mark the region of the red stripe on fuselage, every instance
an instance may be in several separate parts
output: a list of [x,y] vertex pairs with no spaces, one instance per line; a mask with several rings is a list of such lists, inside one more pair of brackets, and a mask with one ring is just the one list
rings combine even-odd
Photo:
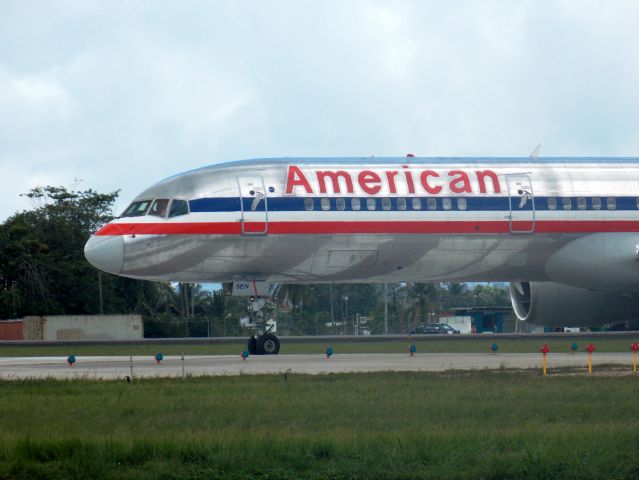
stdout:
[[[285,222],[275,221],[268,223],[268,234],[471,234],[475,233],[486,234],[511,233],[511,227],[507,221],[359,221],[341,222],[337,221],[315,222]],[[242,235],[241,223],[237,222],[191,222],[189,223],[129,223],[107,224],[95,233],[99,236],[140,235]],[[586,233],[609,232],[639,232],[639,221],[547,221],[535,221],[535,233]],[[264,222],[244,222],[245,232],[264,232]],[[532,225],[529,221],[513,222],[512,231],[530,230]]]
[[237,222],[191,222],[189,223],[129,223],[107,224],[98,230],[94,235],[101,236],[134,235],[176,234],[177,235],[202,234],[241,234],[241,225]]

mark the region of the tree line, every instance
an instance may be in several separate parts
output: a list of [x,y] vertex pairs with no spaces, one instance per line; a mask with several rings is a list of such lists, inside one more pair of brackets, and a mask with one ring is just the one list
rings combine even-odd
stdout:
[[[146,336],[214,336],[245,335],[239,324],[239,318],[246,315],[246,299],[224,295],[222,291],[199,285],[141,281],[99,272],[86,261],[82,250],[92,232],[113,218],[113,205],[120,192],[100,193],[92,190],[76,191],[61,187],[47,186],[33,189],[24,194],[33,203],[31,209],[15,213],[0,225],[0,319],[19,318],[32,315],[119,314],[143,314]],[[473,306],[509,306],[508,297],[505,289],[479,284],[470,289],[464,284],[395,283],[384,285],[359,283],[344,284],[282,285],[271,308],[271,315],[277,321],[279,334],[303,335],[353,333],[358,318],[374,333],[383,333],[387,325],[389,332],[404,332],[418,324],[436,321],[440,314],[454,307]]]

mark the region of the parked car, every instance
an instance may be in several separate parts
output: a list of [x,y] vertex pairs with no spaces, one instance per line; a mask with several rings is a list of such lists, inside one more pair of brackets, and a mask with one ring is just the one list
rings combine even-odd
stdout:
[[444,323],[435,323],[431,324],[425,324],[417,327],[411,330],[410,334],[458,334],[461,332],[455,329],[449,325]]

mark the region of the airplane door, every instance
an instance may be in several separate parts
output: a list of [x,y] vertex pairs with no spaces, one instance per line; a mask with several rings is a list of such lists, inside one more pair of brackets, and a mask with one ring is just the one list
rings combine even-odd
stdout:
[[509,228],[511,233],[530,233],[534,232],[535,226],[535,215],[534,194],[532,184],[529,175],[524,174],[505,175],[509,192]]
[[263,178],[257,175],[247,175],[245,176],[238,176],[237,179],[240,197],[241,215],[240,221],[242,234],[247,235],[266,235],[268,228],[268,205],[267,192],[265,188]]

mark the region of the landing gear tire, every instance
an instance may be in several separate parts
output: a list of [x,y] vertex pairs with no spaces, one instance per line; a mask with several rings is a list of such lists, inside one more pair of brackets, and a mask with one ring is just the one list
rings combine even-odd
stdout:
[[247,344],[247,349],[249,354],[251,355],[255,355],[258,353],[257,344],[257,340],[255,336],[251,336],[248,341]]
[[280,343],[278,339],[275,335],[268,333],[259,336],[257,340],[257,350],[258,354],[269,355],[275,355],[279,353],[280,349]]

